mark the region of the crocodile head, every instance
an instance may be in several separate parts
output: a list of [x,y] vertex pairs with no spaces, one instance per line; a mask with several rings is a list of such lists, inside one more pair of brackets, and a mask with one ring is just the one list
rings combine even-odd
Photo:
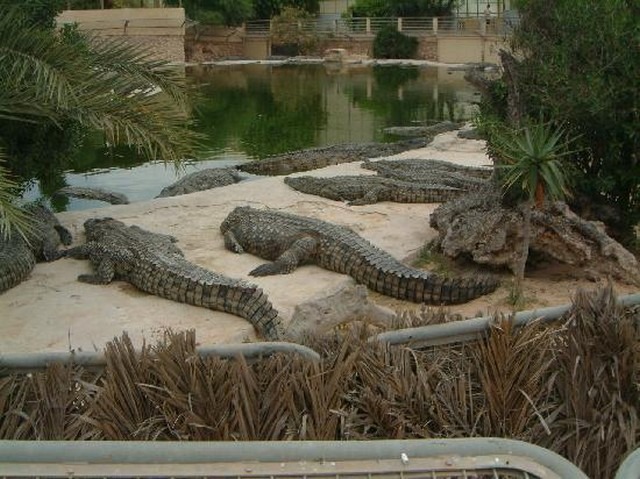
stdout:
[[251,208],[247,206],[241,207],[236,207],[223,221],[220,226],[220,230],[223,235],[228,231],[233,229],[234,226],[241,223],[247,215],[251,209]]
[[85,221],[84,225],[87,241],[98,241],[111,231],[125,227],[124,223],[109,217],[104,218],[91,218]]

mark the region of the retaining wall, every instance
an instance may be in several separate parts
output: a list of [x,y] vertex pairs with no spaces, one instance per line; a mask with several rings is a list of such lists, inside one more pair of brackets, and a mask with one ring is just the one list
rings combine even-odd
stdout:
[[185,14],[183,8],[124,8],[120,9],[88,10],[65,10],[57,17],[56,22],[58,26],[75,23],[81,31],[90,31],[97,36],[117,38],[141,47],[151,54],[155,58],[176,62],[185,62],[184,46],[185,24]]

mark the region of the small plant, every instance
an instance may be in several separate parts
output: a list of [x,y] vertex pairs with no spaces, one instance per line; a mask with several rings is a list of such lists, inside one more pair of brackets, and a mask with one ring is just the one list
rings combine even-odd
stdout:
[[442,274],[451,273],[451,268],[450,261],[444,256],[438,252],[436,244],[433,242],[427,242],[420,250],[417,257],[414,262],[414,266],[419,267],[427,267],[437,273]]
[[523,213],[523,234],[524,238],[514,285],[516,291],[514,299],[522,295],[522,286],[531,238],[531,217],[533,208],[541,208],[546,200],[561,200],[569,195],[568,183],[569,179],[567,167],[564,162],[565,158],[573,153],[569,147],[573,140],[566,138],[565,132],[546,123],[538,122],[527,126],[521,130],[504,132],[494,135],[491,147],[497,156],[498,179],[502,185],[504,193],[517,199]]
[[386,25],[377,33],[373,43],[373,54],[374,58],[385,59],[404,59],[415,58],[418,46],[418,39],[400,33],[393,25]]

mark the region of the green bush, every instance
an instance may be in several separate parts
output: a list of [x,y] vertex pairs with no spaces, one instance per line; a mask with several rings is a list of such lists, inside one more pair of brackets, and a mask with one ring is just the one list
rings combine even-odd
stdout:
[[418,47],[418,40],[398,32],[394,26],[389,25],[382,28],[376,35],[373,45],[373,54],[374,58],[385,59],[402,59],[415,58]]
[[[571,206],[579,213],[605,222],[617,239],[627,242],[632,236],[633,228],[640,220],[640,163],[638,153],[640,149],[640,90],[637,85],[640,74],[640,59],[634,46],[640,42],[639,1],[617,0],[598,1],[590,0],[518,0],[516,4],[520,17],[520,25],[515,30],[510,44],[516,56],[513,75],[519,97],[516,102],[522,120],[541,118],[566,130],[571,137],[578,138],[574,146],[577,151],[570,160],[576,169],[574,195]],[[508,82],[504,78],[491,86],[480,108],[483,115],[501,117],[508,123]]]

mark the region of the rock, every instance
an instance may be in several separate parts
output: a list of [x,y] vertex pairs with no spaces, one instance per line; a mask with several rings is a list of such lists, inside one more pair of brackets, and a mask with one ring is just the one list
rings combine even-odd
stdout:
[[240,176],[236,169],[232,168],[210,168],[203,170],[194,172],[187,175],[171,185],[164,188],[156,198],[176,196],[228,185],[233,184],[241,180]]
[[394,312],[371,303],[368,298],[367,288],[362,285],[357,285],[354,280],[349,279],[339,283],[336,287],[315,296],[307,301],[296,306],[287,329],[286,335],[287,339],[295,341],[301,337],[325,332],[342,324],[355,321],[365,321],[369,323],[389,325],[395,317]]
[[[439,232],[436,241],[443,254],[452,258],[470,256],[476,263],[505,266],[515,272],[523,240],[523,217],[521,209],[502,206],[500,194],[489,189],[470,193],[438,207],[430,217],[430,225]],[[586,277],[609,276],[633,284],[640,284],[640,268],[635,257],[621,245],[608,236],[602,223],[584,220],[570,210],[564,202],[548,203],[543,210],[533,209],[530,250],[563,263],[581,268]]]

